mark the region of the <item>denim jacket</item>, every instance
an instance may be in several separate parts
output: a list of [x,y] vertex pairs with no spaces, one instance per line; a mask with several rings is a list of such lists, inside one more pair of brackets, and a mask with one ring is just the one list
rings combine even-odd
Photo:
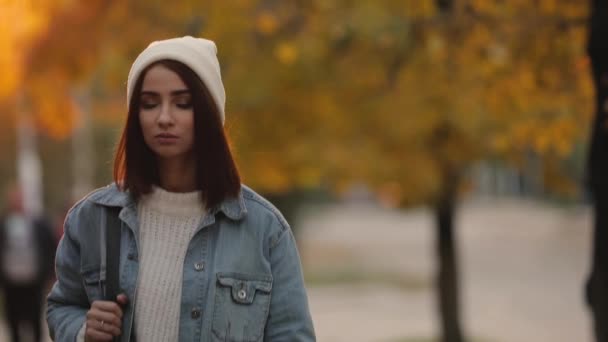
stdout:
[[[179,341],[316,341],[295,240],[289,226],[277,209],[246,186],[242,186],[239,197],[226,200],[215,208],[209,208],[209,213],[201,222],[189,243],[183,267],[182,294],[179,327]],[[57,250],[56,261],[57,280],[48,297],[47,321],[52,338],[57,341],[75,341],[92,302],[103,298],[105,275],[105,244],[106,222],[120,222],[121,235],[120,274],[119,286],[130,300],[124,309],[121,342],[129,341],[134,333],[134,308],[137,304],[138,248],[138,220],[136,203],[127,192],[122,192],[114,184],[93,192],[74,206],[67,215],[62,239]],[[120,220],[107,220],[107,215],[118,211]]]

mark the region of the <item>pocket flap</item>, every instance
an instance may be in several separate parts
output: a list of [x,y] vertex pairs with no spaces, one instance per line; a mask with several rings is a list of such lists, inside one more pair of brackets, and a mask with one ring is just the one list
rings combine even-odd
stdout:
[[270,293],[272,286],[272,278],[267,276],[255,276],[233,273],[218,273],[217,276],[219,284],[223,286],[231,288],[231,295],[233,300],[238,303],[247,304],[252,304],[255,297],[255,293],[258,291],[266,293]]
[[105,280],[102,273],[99,268],[92,268],[94,269],[90,269],[81,271],[81,275],[83,280],[86,285],[95,285],[100,283],[100,282]]

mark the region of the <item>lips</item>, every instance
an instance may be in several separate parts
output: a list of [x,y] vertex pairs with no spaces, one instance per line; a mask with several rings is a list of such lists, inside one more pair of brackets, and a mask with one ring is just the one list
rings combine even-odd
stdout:
[[161,144],[163,145],[172,144],[176,142],[178,138],[177,136],[169,133],[162,133],[155,135],[155,139]]
[[169,133],[161,133],[154,136],[157,138],[177,138],[177,136],[175,135],[173,135]]

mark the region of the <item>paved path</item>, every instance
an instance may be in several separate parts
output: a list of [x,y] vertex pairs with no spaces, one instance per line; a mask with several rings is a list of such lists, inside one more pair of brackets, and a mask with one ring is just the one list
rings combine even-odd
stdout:
[[[590,213],[587,208],[559,209],[536,203],[519,200],[471,200],[461,209],[457,220],[463,281],[462,289],[464,324],[469,335],[491,342],[591,342],[588,315],[582,304],[582,285],[588,266],[590,230]],[[309,290],[310,301],[319,341],[386,341],[404,341],[408,338],[430,338],[436,335],[436,324],[434,295],[431,286],[434,266],[432,221],[426,210],[394,211],[361,204],[344,204],[313,210],[300,221],[302,256],[308,274],[345,271],[349,274],[371,274],[366,282],[311,286]],[[6,341],[6,328],[0,320],[0,341]],[[395,280],[403,279],[404,286],[395,285]]]
[[[588,314],[582,303],[582,285],[587,270],[590,240],[590,212],[587,208],[561,209],[522,200],[479,200],[470,202],[461,209],[457,221],[460,245],[464,324],[469,335],[493,342],[591,342]],[[341,265],[364,272],[391,272],[407,274],[424,282],[432,282],[434,264],[432,223],[426,209],[398,212],[356,205],[349,205],[322,211],[302,221],[305,228],[301,239],[307,270]],[[410,291],[384,285],[370,284],[366,286],[321,287],[311,289],[311,304],[320,341],[395,341],[399,339],[436,336],[435,302],[432,288]]]

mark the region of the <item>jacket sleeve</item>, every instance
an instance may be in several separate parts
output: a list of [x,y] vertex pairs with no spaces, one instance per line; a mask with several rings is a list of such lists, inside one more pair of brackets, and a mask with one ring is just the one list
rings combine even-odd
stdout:
[[285,341],[294,342],[315,341],[315,334],[309,309],[300,260],[294,237],[288,226],[271,242],[270,257],[273,280],[273,285],[269,315],[265,330],[264,341],[276,342]]
[[90,307],[80,274],[80,247],[78,242],[74,237],[74,230],[77,225],[73,211],[67,217],[64,227],[64,234],[58,246],[55,260],[56,276],[57,279],[50,293],[47,298],[47,321],[51,338],[55,341],[65,341],[74,342],[85,321],[86,313]]

